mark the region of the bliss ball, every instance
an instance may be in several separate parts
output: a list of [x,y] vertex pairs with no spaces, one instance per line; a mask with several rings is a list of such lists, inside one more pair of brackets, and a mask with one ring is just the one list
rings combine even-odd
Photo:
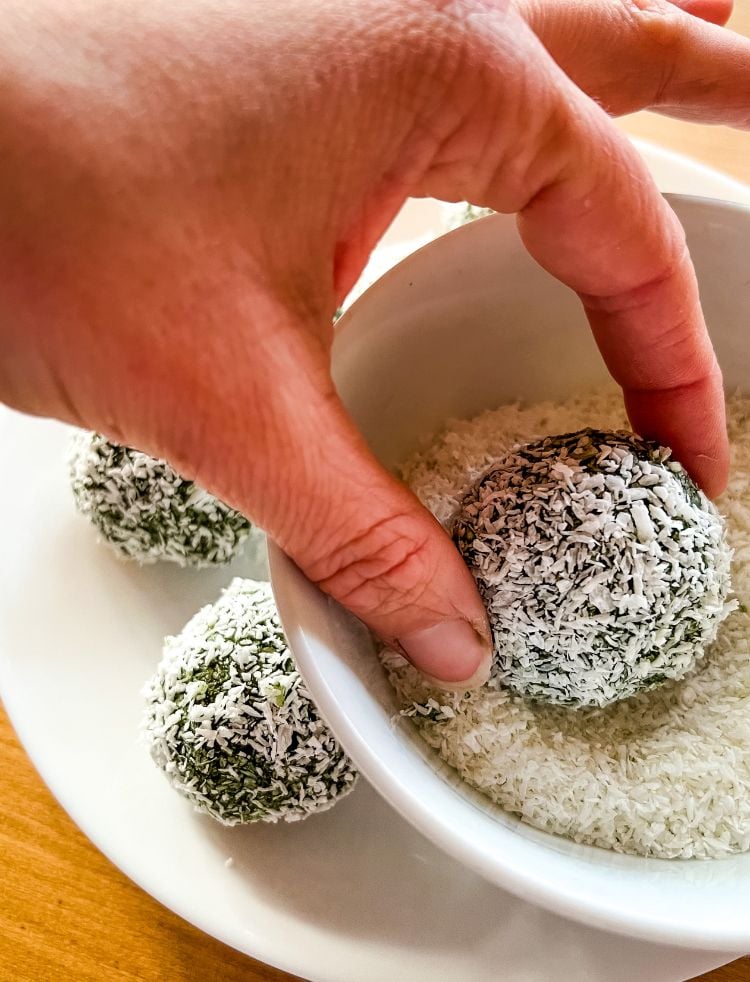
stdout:
[[255,822],[295,821],[329,808],[355,786],[356,771],[318,713],[288,649],[269,584],[236,578],[217,601],[198,612],[178,636],[166,638],[161,663],[145,691],[147,703],[144,726],[151,755],[175,788],[201,810],[226,825]]
[[169,464],[138,451],[112,443],[98,433],[82,432],[74,437],[70,465],[72,489],[78,511],[92,522],[104,540],[122,558],[148,564],[161,560],[194,567],[226,564],[234,558],[252,527],[246,518],[192,482],[179,476]]
[[466,201],[454,203],[443,203],[441,217],[445,232],[450,231],[477,220],[494,214],[492,209],[472,204]]
[[728,602],[731,554],[721,516],[666,449],[624,431],[608,432],[586,429],[515,447],[480,477],[464,498],[452,525],[453,538],[476,581],[487,608],[495,645],[494,680],[518,694],[536,701],[576,707],[608,705],[669,680],[682,678],[696,665],[734,604]]

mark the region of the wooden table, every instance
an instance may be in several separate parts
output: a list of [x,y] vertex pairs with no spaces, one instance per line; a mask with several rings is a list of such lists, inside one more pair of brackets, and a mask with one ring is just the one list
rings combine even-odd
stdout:
[[[0,979],[6,982],[196,982],[283,982],[291,977],[246,958],[194,929],[155,902],[112,866],[81,834],[47,791],[16,739],[0,707],[0,854],[2,858],[0,898]],[[621,123],[627,132],[679,150],[750,183],[750,136],[719,128],[699,127],[640,114]],[[750,957],[702,977],[713,982],[750,982]],[[731,26],[750,37],[750,0],[737,0]]]

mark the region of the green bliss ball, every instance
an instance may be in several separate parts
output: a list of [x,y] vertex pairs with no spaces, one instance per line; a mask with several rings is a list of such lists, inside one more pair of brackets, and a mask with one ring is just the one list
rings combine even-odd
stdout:
[[605,432],[587,429],[515,447],[478,479],[466,495],[453,522],[452,535],[476,581],[488,611],[495,651],[493,682],[533,700],[571,706],[602,706],[670,680],[684,677],[702,657],[734,604],[728,601],[731,553],[720,514],[666,449],[623,431]]
[[114,444],[98,433],[81,432],[74,438],[70,461],[71,484],[77,508],[96,528],[105,542],[122,558],[148,564],[158,561],[169,561],[184,566],[201,567],[229,563],[235,556],[252,527],[245,517],[193,483],[177,474],[169,464],[138,451]]
[[147,703],[144,728],[151,755],[175,788],[200,810],[227,825],[255,822],[295,821],[325,810],[352,789],[358,774],[318,713],[288,649],[268,583],[236,578],[217,601],[198,612],[178,636],[166,638],[161,663],[145,691]]
[[443,203],[442,210],[442,223],[446,232],[451,231],[464,225],[469,224],[481,218],[494,214],[492,209],[472,204],[466,201],[454,203]]

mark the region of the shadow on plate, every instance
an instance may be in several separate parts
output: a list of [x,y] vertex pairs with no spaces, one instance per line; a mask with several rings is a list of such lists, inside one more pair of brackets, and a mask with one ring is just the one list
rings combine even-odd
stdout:
[[[248,891],[268,894],[268,903],[341,935],[376,939],[389,938],[391,943],[410,946],[416,943],[439,949],[478,945],[485,936],[496,935],[498,918],[506,920],[511,938],[513,917],[520,913],[526,923],[529,910],[447,857],[404,822],[361,778],[356,790],[332,810],[301,822],[226,828],[195,814],[224,858],[231,857],[237,875],[245,878]],[[425,933],[426,918],[409,916],[414,908],[430,910],[429,927]],[[474,911],[471,918],[454,915],[457,907]],[[420,923],[420,936],[415,936],[414,923]]]

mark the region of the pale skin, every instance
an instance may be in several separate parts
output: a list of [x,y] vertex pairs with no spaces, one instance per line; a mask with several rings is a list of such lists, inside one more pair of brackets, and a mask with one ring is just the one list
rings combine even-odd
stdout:
[[335,395],[329,372],[332,313],[356,279],[376,242],[408,196],[432,195],[516,213],[526,247],[540,264],[579,293],[604,359],[623,393],[634,428],[668,445],[711,496],[723,488],[729,467],[721,380],[700,307],[694,273],[679,224],[657,191],[642,162],[608,117],[646,107],[684,118],[747,127],[750,122],[750,44],[722,27],[731,10],[727,0],[454,0],[132,0],[8,0],[0,40],[0,399],[23,411],[70,421],[166,459],[264,527],[312,579],[435,679],[463,688],[481,683],[489,670],[489,634],[482,601],[450,540],[414,497],[375,461]]

